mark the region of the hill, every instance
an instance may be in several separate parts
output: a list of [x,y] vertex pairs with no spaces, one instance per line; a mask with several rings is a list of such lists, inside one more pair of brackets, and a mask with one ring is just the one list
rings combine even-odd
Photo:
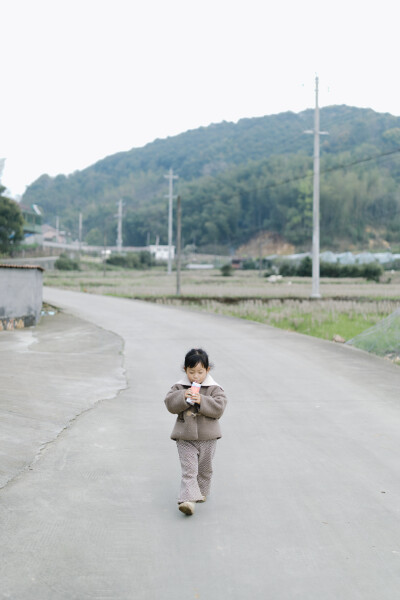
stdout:
[[[102,243],[106,231],[108,244],[114,244],[116,202],[122,197],[125,207],[123,239],[125,245],[142,245],[158,236],[165,243],[167,236],[167,182],[164,176],[171,166],[180,179],[174,191],[182,196],[184,242],[204,248],[214,246],[235,247],[246,242],[261,231],[274,232],[298,247],[309,244],[311,237],[313,136],[304,134],[305,130],[313,128],[313,109],[297,113],[284,113],[229,123],[225,122],[204,127],[108,157],[85,169],[66,176],[50,177],[44,174],[28,188],[23,197],[24,204],[37,204],[42,207],[46,221],[51,222],[58,214],[62,226],[77,236],[79,211],[83,212],[84,234],[89,243]],[[343,240],[356,244],[378,236],[399,243],[400,217],[400,199],[399,195],[400,161],[395,149],[400,147],[400,118],[366,109],[344,106],[331,106],[320,110],[321,128],[330,132],[321,140],[321,181],[321,243],[333,246]],[[381,159],[365,160],[382,154]],[[353,165],[345,169],[336,167],[344,165]]]

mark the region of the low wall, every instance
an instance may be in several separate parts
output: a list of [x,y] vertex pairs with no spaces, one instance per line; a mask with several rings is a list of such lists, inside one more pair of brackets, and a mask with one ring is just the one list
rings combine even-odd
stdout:
[[43,268],[39,266],[24,266],[0,264],[0,330],[8,330],[30,326],[37,324],[40,318],[42,308]]

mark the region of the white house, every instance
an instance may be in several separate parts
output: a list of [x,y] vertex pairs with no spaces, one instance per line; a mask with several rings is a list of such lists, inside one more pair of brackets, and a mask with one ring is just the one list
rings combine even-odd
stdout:
[[[156,244],[158,245],[148,245],[148,249],[152,256],[157,260],[163,261],[167,261],[169,257],[169,245],[162,245]],[[173,260],[175,256],[175,246],[171,246],[171,259]]]

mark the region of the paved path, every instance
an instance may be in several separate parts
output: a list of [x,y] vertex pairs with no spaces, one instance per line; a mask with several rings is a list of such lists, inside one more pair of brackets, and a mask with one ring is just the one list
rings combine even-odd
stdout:
[[[70,422],[55,440],[46,444],[33,464],[0,490],[1,545],[0,550],[0,598],[19,600],[192,600],[295,600],[395,600],[400,590],[400,479],[399,475],[400,369],[383,360],[347,348],[252,323],[137,302],[47,289],[44,298],[124,341],[123,360],[128,385],[113,397],[93,404]],[[224,385],[230,401],[221,423],[224,435],[217,448],[213,493],[192,518],[183,516],[175,506],[180,473],[175,445],[169,438],[174,419],[161,402],[170,385],[176,380],[185,351],[196,344],[206,347],[215,363],[214,377]],[[77,380],[85,381],[81,371]]]

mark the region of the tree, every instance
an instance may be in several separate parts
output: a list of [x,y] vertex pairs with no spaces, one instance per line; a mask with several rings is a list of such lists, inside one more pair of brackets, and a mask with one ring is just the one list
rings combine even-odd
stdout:
[[14,246],[20,242],[24,238],[23,227],[24,222],[21,210],[16,202],[4,196],[3,193],[6,188],[0,185],[0,252],[7,254],[11,253]]

